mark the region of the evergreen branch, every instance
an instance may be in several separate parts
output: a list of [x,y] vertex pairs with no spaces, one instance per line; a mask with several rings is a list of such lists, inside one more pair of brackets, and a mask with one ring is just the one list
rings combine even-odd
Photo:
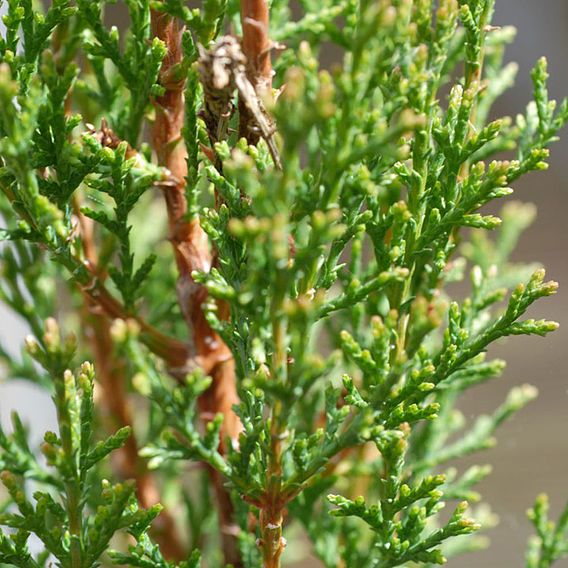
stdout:
[[[117,451],[119,458],[115,461],[120,479],[135,479],[137,496],[142,507],[149,508],[155,505],[156,498],[159,494],[155,479],[147,469],[146,464],[139,458],[139,446],[134,430],[131,410],[126,393],[126,374],[125,362],[118,359],[115,363],[109,359],[108,354],[113,352],[113,342],[111,332],[111,323],[105,314],[97,313],[95,305],[87,303],[85,307],[86,314],[84,321],[90,323],[90,329],[85,335],[90,338],[100,381],[104,392],[103,401],[107,408],[106,412],[112,417],[118,428],[131,428],[131,434],[126,441]],[[185,557],[183,546],[176,531],[175,521],[167,509],[163,509],[157,523],[153,527],[152,533],[168,558],[180,561]],[[77,211],[81,232],[81,240],[85,257],[92,266],[99,266],[99,261],[95,246],[93,225],[81,212]]]
[[537,499],[533,508],[529,510],[527,514],[529,519],[535,528],[537,534],[533,537],[529,541],[526,553],[526,568],[547,568],[568,554],[568,505],[563,509],[557,523],[552,522],[549,518],[549,506],[548,497],[542,493]]
[[[517,387],[494,412],[467,421],[458,408],[473,387],[501,376],[505,363],[484,356],[494,343],[514,335],[548,335],[558,324],[525,316],[537,300],[557,292],[538,265],[511,261],[512,250],[535,215],[532,206],[507,205],[497,217],[482,208],[510,195],[521,176],[546,169],[550,146],[568,119],[568,102],[550,100],[546,60],[540,59],[532,72],[533,98],[522,116],[489,120],[496,100],[512,83],[517,67],[503,63],[514,30],[491,26],[496,0],[341,1],[303,0],[294,10],[284,0],[206,0],[196,9],[181,0],[124,0],[130,23],[120,29],[108,24],[107,0],[56,0],[46,10],[32,0],[0,0],[5,14],[0,39],[0,130],[1,302],[35,334],[21,357],[0,346],[6,378],[23,378],[54,393],[59,430],[44,437],[45,466],[29,444],[24,424],[14,415],[12,432],[0,430],[0,464],[8,494],[0,509],[0,563],[37,568],[51,561],[65,567],[95,568],[106,552],[114,564],[167,568],[197,568],[198,564],[277,568],[286,561],[286,537],[293,541],[292,523],[299,523],[325,568],[430,566],[486,545],[474,532],[495,522],[482,506],[468,519],[462,502],[448,518],[440,510],[453,501],[480,502],[478,486],[490,469],[475,465],[462,473],[446,464],[494,445],[498,428],[536,395],[535,387]],[[541,497],[529,515],[537,531],[526,552],[528,568],[546,568],[567,554],[567,511],[552,523]],[[90,363],[73,372],[74,350],[95,361],[104,396],[93,398],[94,372]],[[470,275],[471,295],[451,302],[452,285]],[[56,312],[81,338],[62,338],[51,316]],[[333,48],[341,61],[329,71],[322,68],[322,54]],[[161,515],[157,492],[171,505]],[[117,485],[105,480],[111,476],[134,479]],[[495,160],[502,152],[514,152],[516,160]],[[148,120],[151,144],[140,142]],[[288,46],[276,46],[270,38],[286,39]],[[283,48],[272,67],[272,49]],[[124,530],[133,541],[116,538]]]

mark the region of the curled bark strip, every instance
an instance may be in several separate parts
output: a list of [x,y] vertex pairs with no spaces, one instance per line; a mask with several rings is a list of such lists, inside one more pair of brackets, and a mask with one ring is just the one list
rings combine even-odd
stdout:
[[[100,129],[97,130],[93,125],[87,124],[88,131],[103,147],[107,147],[116,150],[122,141],[109,126],[107,121],[104,117],[101,121]],[[137,151],[129,144],[127,144],[126,157],[129,159],[138,155]]]
[[266,142],[276,167],[281,170],[280,158],[274,135],[275,131],[272,119],[265,108],[260,96],[247,75],[248,61],[238,40],[232,36],[222,36],[208,52],[201,47],[199,63],[200,77],[204,89],[205,101],[204,118],[212,145],[226,137],[229,119],[232,113],[232,97],[235,90],[239,92],[239,109],[242,124],[242,113],[246,112],[248,135],[242,135],[251,143],[256,143],[260,135]]
[[240,67],[244,70],[246,59],[237,40],[231,36],[224,36],[208,51],[199,45],[199,73],[204,92],[204,108],[203,115],[212,146],[217,142],[226,138],[229,120],[234,110],[232,101],[234,92],[236,88],[234,68]]

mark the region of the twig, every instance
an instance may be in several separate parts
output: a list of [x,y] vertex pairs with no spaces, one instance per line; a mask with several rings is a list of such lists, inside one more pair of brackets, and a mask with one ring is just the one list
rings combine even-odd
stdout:
[[[181,133],[184,121],[183,81],[168,81],[172,68],[181,63],[183,55],[181,43],[183,28],[177,20],[152,9],[151,20],[153,35],[163,40],[168,50],[160,72],[160,81],[165,90],[164,94],[154,100],[156,114],[152,132],[152,140],[159,164],[167,168],[178,182],[163,188],[168,215],[170,239],[173,245],[179,274],[177,290],[178,299],[192,338],[191,349],[193,358],[202,362],[206,371],[213,379],[211,388],[199,399],[202,413],[213,415],[219,412],[224,414],[223,434],[236,442],[241,426],[231,407],[238,402],[234,363],[230,351],[206,321],[202,306],[207,297],[206,289],[194,281],[191,275],[194,270],[208,271],[211,266],[211,256],[206,235],[200,226],[198,218],[187,219],[187,204],[184,188],[184,182],[187,172],[186,153],[181,141]],[[232,564],[237,568],[243,565],[240,556],[233,517],[233,509],[229,493],[219,475],[211,473],[217,499],[225,564]]]
[[112,319],[135,319],[141,330],[140,338],[150,351],[165,361],[169,368],[183,369],[188,367],[188,349],[185,343],[164,334],[141,318],[130,314],[124,307],[107,289],[97,275],[97,267],[88,263],[87,267],[92,279],[87,283],[79,285],[81,291],[92,301],[94,310],[100,310]]

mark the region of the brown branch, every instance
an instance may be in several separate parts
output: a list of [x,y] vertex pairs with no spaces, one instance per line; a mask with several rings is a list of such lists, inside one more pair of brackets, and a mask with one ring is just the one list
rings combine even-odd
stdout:
[[[247,60],[246,74],[256,93],[261,99],[271,94],[273,72],[271,62],[271,55],[272,43],[269,37],[269,12],[267,0],[241,0],[241,19],[243,31],[242,48]],[[239,137],[245,137],[250,144],[257,144],[260,135],[255,127],[255,118],[241,96],[239,102]]]
[[183,97],[184,81],[167,82],[167,78],[176,74],[171,71],[182,61],[182,26],[170,16],[152,10],[152,33],[165,42],[168,49],[160,74],[165,93],[154,101],[156,115],[152,131],[152,140],[159,164],[169,170],[172,182],[162,185],[168,215],[169,237],[173,247],[179,276],[177,287],[178,300],[190,332],[190,356],[197,358],[208,373],[232,357],[230,352],[206,321],[202,306],[207,297],[207,291],[192,279],[193,270],[208,271],[211,266],[211,255],[206,234],[201,227],[198,218],[188,219],[185,192],[185,178],[187,173],[186,152],[181,140],[181,133],[184,122],[184,101]]
[[[106,414],[107,419],[114,422],[113,427],[133,426],[131,410],[127,400],[125,368],[123,361],[113,356],[113,342],[111,334],[111,321],[106,314],[98,310],[92,298],[85,294],[84,312],[85,333],[92,347],[97,375],[103,390],[101,402]],[[139,458],[137,441],[134,430],[123,447],[118,450],[113,466],[123,479],[133,479],[136,484],[137,497],[142,507],[148,508],[159,502],[159,492],[154,478],[148,470],[144,461]],[[152,534],[159,544],[165,557],[171,560],[182,561],[187,555],[176,527],[174,518],[168,510],[164,509],[152,526]],[[92,221],[85,217],[75,206],[75,212],[79,224],[85,258],[95,267],[98,261]]]
[[106,288],[98,276],[96,265],[88,263],[87,267],[92,277],[88,283],[79,285],[81,292],[93,302],[92,310],[96,310],[107,315],[112,319],[134,319],[140,326],[140,338],[150,351],[165,361],[170,368],[183,369],[188,368],[188,349],[186,344],[161,332],[141,318],[131,315],[124,307]]
[[[178,300],[189,329],[191,339],[190,354],[195,360],[200,361],[204,369],[212,378],[212,387],[200,398],[200,410],[204,416],[213,416],[219,412],[224,413],[223,434],[236,442],[241,426],[231,407],[238,402],[234,363],[230,351],[207,322],[202,306],[207,298],[207,290],[194,281],[191,275],[194,270],[206,271],[210,269],[212,260],[207,237],[200,225],[198,218],[188,219],[184,184],[187,171],[185,148],[181,142],[181,133],[184,121],[184,80],[176,80],[176,66],[181,64],[183,56],[181,43],[183,28],[178,20],[152,9],[151,20],[153,36],[161,39],[167,45],[167,53],[160,72],[160,83],[165,89],[164,94],[154,100],[155,116],[152,132],[152,142],[160,165],[167,168],[177,182],[163,187],[168,216],[169,236],[173,247],[179,275],[177,287]],[[232,564],[237,568],[243,566],[238,547],[233,519],[234,514],[230,496],[220,475],[210,469],[212,483],[216,494],[225,564]]]

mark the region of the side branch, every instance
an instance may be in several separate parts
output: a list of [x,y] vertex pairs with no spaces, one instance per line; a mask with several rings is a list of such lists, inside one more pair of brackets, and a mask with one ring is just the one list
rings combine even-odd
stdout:
[[181,368],[187,366],[188,356],[188,350],[186,344],[164,334],[145,321],[128,313],[120,302],[113,297],[96,275],[96,267],[89,264],[89,268],[92,275],[92,281],[80,285],[80,290],[92,303],[93,309],[101,311],[112,319],[135,319],[141,330],[140,338],[150,351],[165,361],[169,368]]

